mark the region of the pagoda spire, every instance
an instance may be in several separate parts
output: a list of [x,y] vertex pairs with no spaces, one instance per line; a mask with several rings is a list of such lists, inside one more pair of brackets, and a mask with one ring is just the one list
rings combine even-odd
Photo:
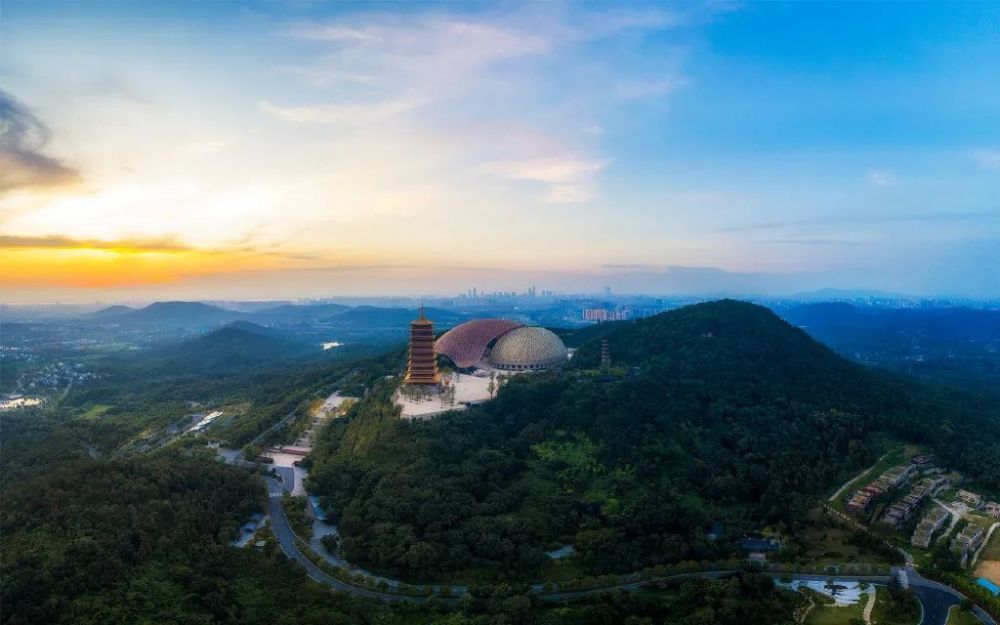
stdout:
[[440,380],[434,347],[435,336],[432,322],[426,318],[422,303],[419,310],[419,318],[410,323],[410,330],[409,353],[405,378],[406,384],[434,385],[438,384]]

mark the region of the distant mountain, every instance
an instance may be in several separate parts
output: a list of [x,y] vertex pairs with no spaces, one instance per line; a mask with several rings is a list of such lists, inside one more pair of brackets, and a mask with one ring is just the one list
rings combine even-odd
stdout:
[[824,288],[813,291],[798,293],[791,296],[794,299],[805,301],[821,301],[828,300],[832,301],[855,300],[871,299],[890,300],[908,300],[917,299],[912,296],[896,293],[875,290],[853,289]]
[[[139,327],[150,326],[174,327],[194,329],[215,327],[240,320],[257,322],[262,325],[291,326],[301,323],[319,321],[352,330],[362,331],[392,327],[405,332],[409,322],[417,317],[418,311],[410,309],[367,306],[351,307],[335,303],[306,305],[283,304],[252,311],[236,311],[198,302],[171,301],[154,303],[138,310],[120,306],[111,307],[90,315],[91,319],[111,319],[122,325]],[[465,320],[464,316],[442,309],[427,309],[426,314],[442,329]]]
[[313,355],[320,356],[320,347],[300,342],[291,334],[243,320],[238,320],[206,334],[149,350],[142,361],[143,365],[168,370],[173,373],[204,372],[227,374],[265,365],[272,366],[277,362],[299,359]]
[[337,316],[351,308],[341,304],[310,304],[304,305],[284,304],[258,310],[253,313],[253,319],[265,319],[269,321],[286,322],[293,322],[298,320],[324,318]]
[[974,309],[961,307],[947,308],[896,308],[892,309],[860,307],[844,303],[827,302],[807,304],[778,309],[780,315],[793,324],[820,330],[847,329],[852,332],[861,331],[871,331],[895,333],[911,332],[942,339],[971,338],[978,337],[1000,339],[1000,310]]
[[230,323],[205,335],[192,340],[192,342],[199,342],[207,344],[217,344],[222,342],[254,340],[282,342],[289,344],[301,344],[292,334],[244,320],[239,320]]
[[122,305],[113,305],[87,314],[86,316],[92,318],[110,318],[137,311],[136,309]]
[[[341,323],[384,325],[396,325],[406,329],[408,323],[419,317],[419,310],[400,308],[389,308],[369,306],[359,306],[346,311],[337,316],[337,321]],[[440,327],[453,325],[467,319],[465,316],[443,309],[427,308],[424,315]]]
[[123,324],[140,325],[156,325],[184,327],[210,327],[249,317],[249,313],[241,313],[198,302],[174,301],[167,302],[156,302],[141,309],[124,312],[116,316],[116,320]]

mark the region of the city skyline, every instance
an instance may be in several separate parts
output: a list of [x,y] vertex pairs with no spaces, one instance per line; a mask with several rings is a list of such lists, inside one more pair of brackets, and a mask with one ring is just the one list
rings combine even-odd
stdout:
[[617,6],[594,4],[363,4],[6,2],[0,17],[0,286],[7,302],[290,298],[338,295],[455,294],[475,283],[491,290],[522,290],[526,284],[567,292],[674,293],[790,294],[828,288],[873,290],[921,296],[997,297],[1000,287],[1000,5],[704,4]]

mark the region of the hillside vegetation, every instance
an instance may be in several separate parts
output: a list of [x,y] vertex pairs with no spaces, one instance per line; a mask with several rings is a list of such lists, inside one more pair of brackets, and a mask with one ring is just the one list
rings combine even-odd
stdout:
[[[648,319],[589,330],[566,372],[515,377],[490,404],[425,422],[400,422],[388,404],[389,384],[357,405],[351,417],[329,428],[313,455],[312,487],[327,498],[344,534],[345,556],[375,568],[418,579],[450,578],[456,573],[535,576],[548,564],[544,552],[568,543],[575,546],[581,563],[592,573],[631,570],[660,563],[730,558],[737,537],[769,524],[793,529],[820,495],[878,457],[888,437],[926,443],[981,482],[995,487],[1000,479],[1000,426],[995,418],[955,402],[915,395],[914,389],[846,361],[763,308],[739,302],[723,301],[683,308]],[[615,363],[629,373],[606,382],[596,374],[601,336],[608,337]],[[716,542],[705,536],[713,521],[723,521],[728,534]]]

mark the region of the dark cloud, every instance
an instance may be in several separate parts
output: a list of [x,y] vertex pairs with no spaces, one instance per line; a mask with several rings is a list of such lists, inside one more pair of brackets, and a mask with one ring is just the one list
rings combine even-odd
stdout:
[[36,117],[32,111],[7,92],[0,90],[0,192],[27,187],[52,187],[80,181],[79,173],[56,159],[44,154],[44,149],[49,139],[49,131],[43,122]]
[[0,235],[0,249],[75,249],[132,250],[156,252],[176,252],[187,251],[191,248],[172,239],[125,239],[113,240],[77,239],[69,237],[56,235],[44,236],[28,236]]

